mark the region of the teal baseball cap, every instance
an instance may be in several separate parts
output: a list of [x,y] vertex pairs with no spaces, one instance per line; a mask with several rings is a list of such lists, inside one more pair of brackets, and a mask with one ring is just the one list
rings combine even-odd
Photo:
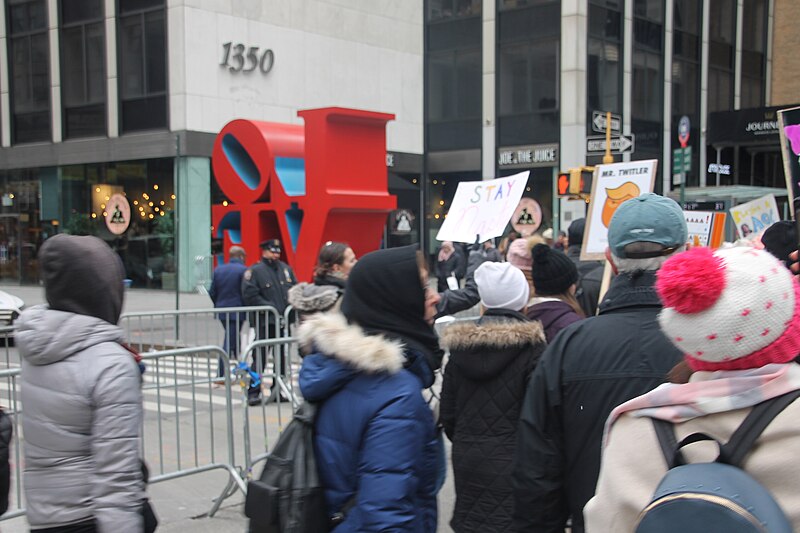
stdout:
[[[641,259],[668,255],[687,243],[688,233],[684,215],[682,209],[674,200],[652,193],[646,193],[622,203],[615,212],[609,224],[608,233],[608,243],[613,255],[620,258]],[[635,242],[649,242],[662,245],[663,249],[659,251],[636,253],[626,253],[625,247]]]

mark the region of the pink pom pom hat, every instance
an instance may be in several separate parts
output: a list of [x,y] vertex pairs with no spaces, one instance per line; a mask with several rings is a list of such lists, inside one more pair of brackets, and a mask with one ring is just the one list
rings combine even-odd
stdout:
[[658,273],[656,287],[665,307],[658,318],[661,328],[673,344],[683,351],[690,366],[695,370],[735,370],[761,367],[770,363],[788,363],[800,354],[800,286],[794,276],[775,258],[767,252],[750,248],[735,248],[713,251],[707,248],[696,248],[668,259]]

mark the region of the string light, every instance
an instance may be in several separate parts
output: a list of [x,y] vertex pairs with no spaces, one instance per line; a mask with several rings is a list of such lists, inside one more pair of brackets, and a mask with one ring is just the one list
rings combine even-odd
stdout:
[[133,203],[134,205],[138,205],[138,200],[134,200]]
[[91,218],[95,219],[97,217],[96,213],[92,213],[91,216]]
[[434,215],[434,218],[438,220],[440,217],[440,216],[438,213]]
[[95,190],[95,192],[100,193],[101,191],[100,187],[96,187]]
[[435,178],[432,182],[434,185],[438,184],[438,182]]
[[105,204],[101,204],[101,209],[105,209],[106,207],[106,205]]
[[163,201],[160,201],[160,205],[163,206],[165,205],[165,201],[161,200]]
[[108,216],[107,212],[103,211],[105,212],[102,213],[103,217],[107,217]]
[[439,203],[440,206],[444,206],[445,204],[444,200],[440,200]]
[[149,218],[152,219],[154,218],[154,216],[151,212],[151,214],[149,214]]
[[172,194],[171,197],[172,200],[175,200],[176,199],[176,195],[174,194]]
[[164,216],[165,215],[164,211],[162,211],[158,214],[161,216]]
[[222,203],[223,206],[228,206],[228,201],[226,200],[225,199]]
[[159,188],[160,187],[156,184],[154,184],[153,187],[154,190],[158,190]]
[[16,196],[12,193],[11,193],[8,195],[10,199],[14,199],[15,197]]
[[154,210],[155,212],[159,212],[159,207],[155,207]]
[[155,206],[154,205],[154,204],[152,201],[147,204],[151,207]]

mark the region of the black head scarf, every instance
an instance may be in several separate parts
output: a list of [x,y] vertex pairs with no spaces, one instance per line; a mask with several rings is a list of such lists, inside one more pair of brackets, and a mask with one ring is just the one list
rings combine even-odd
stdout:
[[38,258],[47,302],[52,309],[93,316],[113,324],[118,322],[122,308],[124,293],[123,281],[125,273],[119,256],[101,239],[91,236],[78,236],[59,234],[47,239],[39,250]]
[[439,346],[437,336],[432,327],[424,320],[425,304],[425,292],[422,286],[416,254],[417,246],[411,246],[376,251],[364,255],[355,265],[349,276],[341,307],[341,311],[349,321],[357,324],[370,334],[381,334],[401,340],[408,346],[422,351],[433,371],[440,367],[443,353]]

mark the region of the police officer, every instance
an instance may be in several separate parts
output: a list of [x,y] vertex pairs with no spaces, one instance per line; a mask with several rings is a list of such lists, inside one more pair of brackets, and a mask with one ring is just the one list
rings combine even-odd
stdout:
[[[290,266],[280,260],[281,250],[281,242],[277,239],[270,239],[260,243],[262,254],[261,261],[245,271],[242,281],[242,298],[245,306],[272,306],[282,317],[288,304],[287,293],[289,288],[297,283],[296,277]],[[257,319],[258,339],[277,338],[278,329],[275,313],[259,313]],[[256,372],[265,368],[266,364],[267,348],[259,348],[260,367],[257,363],[256,353],[253,354],[252,370]],[[281,356],[282,363],[279,368],[277,357],[275,358],[274,375],[287,376],[289,369],[285,351]],[[261,387],[251,387],[248,393],[248,403],[253,406],[261,403]],[[289,401],[280,394],[277,380],[273,380],[269,400],[280,401]]]

